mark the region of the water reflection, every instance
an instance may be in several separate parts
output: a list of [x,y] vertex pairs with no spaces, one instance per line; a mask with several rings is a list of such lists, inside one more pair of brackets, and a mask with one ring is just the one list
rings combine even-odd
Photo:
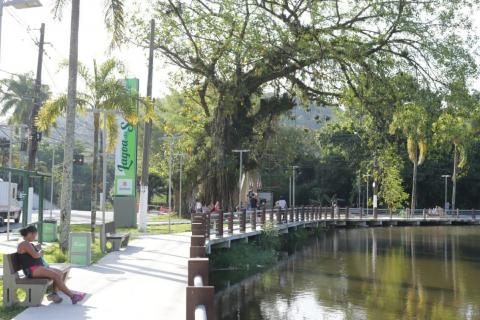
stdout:
[[414,227],[336,230],[326,231],[316,238],[310,244],[281,262],[275,268],[237,282],[243,275],[233,272],[219,272],[212,275],[218,291],[216,298],[219,319],[355,319],[480,319],[480,227]]

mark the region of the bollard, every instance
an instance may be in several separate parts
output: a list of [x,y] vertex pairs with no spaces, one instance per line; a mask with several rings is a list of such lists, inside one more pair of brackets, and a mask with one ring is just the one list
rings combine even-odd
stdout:
[[334,220],[334,214],[335,212],[334,211],[335,209],[332,205],[331,210],[331,220]]
[[347,207],[346,210],[346,220],[350,219],[349,218],[349,207]]
[[251,222],[251,229],[255,231],[256,230],[257,218],[257,212],[256,208],[254,208],[252,213],[251,214],[250,218]]
[[359,218],[362,219],[363,217],[363,208],[360,208],[360,214]]
[[243,232],[243,234],[246,230],[246,209],[244,209],[241,211],[240,220],[240,232]]
[[191,226],[192,231],[192,235],[204,235],[205,233],[205,228],[203,223],[192,223]]
[[266,220],[266,207],[264,206],[262,210],[261,219],[262,228],[265,228]]
[[459,217],[459,210],[457,207],[456,212],[456,216],[458,220]]
[[233,235],[233,224],[234,214],[233,210],[232,210],[228,217],[228,233],[231,235]]
[[426,220],[426,211],[427,210],[423,209],[422,214],[423,215],[423,219]]
[[216,230],[217,228],[216,236],[219,237],[223,237],[223,224],[224,214],[222,210],[220,210],[218,214],[217,226]]
[[214,286],[208,286],[208,277],[209,273],[208,258],[197,258],[188,260],[188,285],[186,289],[186,320],[195,320],[196,310],[200,308],[204,309],[208,319],[213,319],[214,315]]
[[472,220],[476,220],[475,214],[475,210],[473,208],[472,210]]

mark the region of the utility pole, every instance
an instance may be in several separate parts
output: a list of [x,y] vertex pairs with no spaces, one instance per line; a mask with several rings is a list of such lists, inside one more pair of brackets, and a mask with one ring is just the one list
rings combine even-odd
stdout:
[[183,162],[183,158],[185,154],[181,153],[175,155],[180,157],[179,165],[180,169],[179,178],[179,214],[180,218],[182,215],[182,176]]
[[[10,221],[11,201],[12,196],[11,191],[11,172],[9,169],[8,174],[8,198],[7,207],[8,205],[7,214],[7,241],[11,240],[10,239]],[[9,149],[8,164],[9,168],[12,168],[12,146],[13,128],[14,127],[10,126],[9,135]]]
[[[55,145],[53,145],[52,157],[51,164],[51,186],[50,205],[50,219],[54,218],[53,217],[53,201],[54,183],[54,174],[55,156]],[[96,173],[97,172],[93,173],[96,174]]]
[[240,159],[239,174],[239,208],[241,208],[242,202],[242,176],[243,158],[243,153],[247,153],[251,151],[250,150],[242,149],[238,150],[232,150],[232,152],[241,154],[240,155]]
[[39,46],[37,65],[36,77],[34,91],[34,104],[30,116],[30,138],[28,141],[28,170],[33,171],[35,170],[36,155],[38,148],[38,143],[40,140],[38,133],[36,124],[36,120],[39,110],[41,106],[41,100],[40,100],[42,81],[42,70],[43,58],[44,46],[45,24],[42,22],[40,30],[40,40],[38,44]]
[[300,167],[298,166],[292,166],[292,208],[295,208],[296,192],[295,193],[296,175],[296,170]]
[[445,201],[444,202],[444,206],[445,214],[447,214],[448,208],[447,198],[448,196],[447,192],[448,188],[448,178],[452,177],[450,176],[452,175],[443,175],[440,177],[444,178],[444,193],[445,193],[444,197]]
[[[145,232],[147,227],[148,196],[149,176],[149,157],[151,140],[152,120],[148,119],[145,123],[143,146],[142,172],[141,179],[139,214],[139,227],[140,231]],[[151,25],[149,52],[148,78],[147,85],[147,98],[152,101],[153,66],[154,58],[154,43],[155,21],[153,18],[150,23]]]

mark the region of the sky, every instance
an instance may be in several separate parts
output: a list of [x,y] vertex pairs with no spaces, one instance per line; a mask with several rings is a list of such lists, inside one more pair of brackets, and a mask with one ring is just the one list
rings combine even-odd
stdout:
[[[46,24],[45,31],[45,54],[44,58],[42,83],[48,84],[54,94],[65,92],[67,88],[68,71],[59,69],[60,62],[68,60],[69,51],[70,5],[65,6],[65,10],[61,21],[54,19],[52,11],[54,0],[41,0],[43,6],[39,8],[17,9],[10,7],[5,7],[3,16],[0,63],[0,78],[10,77],[9,73],[17,73],[35,72],[37,63],[38,48],[34,41],[39,39],[40,27],[42,22]],[[126,66],[129,77],[135,77],[140,79],[141,94],[146,94],[147,64],[147,58],[148,50],[136,48],[124,48],[120,51],[116,50],[110,55],[108,48],[112,38],[104,25],[104,0],[99,0],[81,0],[79,44],[79,61],[90,67],[96,58],[99,63],[112,55],[121,60]],[[157,60],[155,64],[153,87],[153,97],[160,97],[168,93],[168,76],[165,70],[165,64]]]

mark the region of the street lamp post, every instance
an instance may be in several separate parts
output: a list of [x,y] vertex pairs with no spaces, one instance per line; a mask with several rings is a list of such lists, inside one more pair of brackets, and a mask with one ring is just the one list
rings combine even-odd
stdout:
[[369,178],[371,175],[372,174],[367,174],[363,176],[367,178],[366,189],[366,213],[368,217],[369,209],[368,203],[369,197]]
[[239,176],[239,208],[241,208],[242,200],[242,176],[243,158],[243,153],[247,153],[251,151],[246,149],[241,149],[239,150],[232,150],[232,152],[241,154],[240,155]]
[[445,201],[444,202],[444,207],[445,213],[446,215],[448,210],[447,205],[447,196],[448,198],[447,192],[448,178],[452,177],[450,176],[452,175],[443,175],[440,177],[444,178],[445,185],[444,188],[445,195],[444,196]]
[[38,0],[12,0],[10,1],[0,0],[0,56],[1,54],[1,35],[2,31],[3,13],[3,8],[5,7],[12,6],[16,9],[25,9],[30,8],[41,7],[42,5],[40,1]]
[[295,191],[296,177],[296,170],[300,167],[298,166],[292,166],[292,208],[295,208],[295,201],[296,195]]

